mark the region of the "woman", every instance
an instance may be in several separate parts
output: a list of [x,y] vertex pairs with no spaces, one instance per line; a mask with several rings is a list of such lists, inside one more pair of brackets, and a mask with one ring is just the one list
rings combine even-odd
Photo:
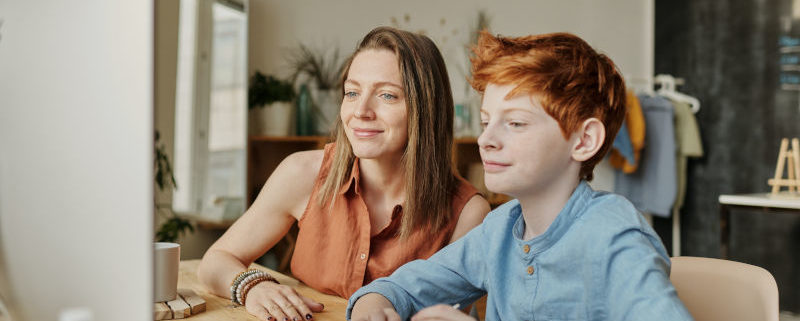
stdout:
[[250,313],[266,320],[312,319],[312,312],[322,311],[322,305],[299,295],[290,287],[270,282],[269,275],[242,273],[253,260],[262,255],[284,236],[294,221],[298,221],[299,232],[291,267],[294,276],[316,290],[346,298],[363,285],[379,277],[388,275],[402,264],[415,259],[426,258],[479,224],[489,210],[488,202],[470,184],[454,174],[451,161],[453,117],[453,101],[444,61],[434,43],[427,37],[387,27],[379,27],[367,34],[346,64],[342,84],[343,100],[335,131],[336,141],[322,150],[298,152],[287,157],[275,170],[250,208],[205,254],[198,270],[199,279],[215,294],[242,300]]

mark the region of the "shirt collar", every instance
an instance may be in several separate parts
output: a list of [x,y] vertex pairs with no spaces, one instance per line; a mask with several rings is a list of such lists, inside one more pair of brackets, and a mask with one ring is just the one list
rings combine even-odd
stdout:
[[353,163],[353,165],[350,172],[350,176],[345,184],[340,188],[339,194],[344,194],[352,191],[354,193],[358,195],[361,193],[360,188],[360,177],[359,162],[359,158],[355,157]]
[[[343,185],[338,194],[347,194],[351,196],[361,194],[360,185],[360,172],[358,158],[355,158],[353,166],[351,169],[351,173],[346,184]],[[372,238],[380,238],[393,237],[400,225],[400,220],[403,214],[403,208],[402,204],[397,204],[393,209],[389,225]]]
[[536,254],[544,251],[557,242],[568,230],[571,225],[584,211],[594,192],[587,182],[582,180],[573,192],[568,201],[548,228],[544,233],[527,241],[523,241],[523,237],[525,228],[525,223],[522,216],[522,211],[519,203],[511,209],[512,214],[517,219],[512,230],[513,235],[519,246],[529,245],[531,254]]

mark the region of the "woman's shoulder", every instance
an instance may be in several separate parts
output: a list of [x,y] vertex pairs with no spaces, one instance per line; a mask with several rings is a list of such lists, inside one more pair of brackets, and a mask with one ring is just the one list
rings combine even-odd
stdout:
[[324,154],[322,150],[308,150],[293,153],[286,157],[274,171],[271,176],[268,183],[280,194],[290,193],[288,194],[307,196],[311,194],[314,185],[324,158]]
[[489,204],[486,198],[472,183],[457,175],[455,175],[455,183],[453,186],[453,191],[451,192],[454,211],[458,212],[467,209],[479,209],[481,210],[486,209],[483,213],[483,217],[489,210]]
[[286,157],[273,172],[268,179],[264,189],[260,194],[259,198],[265,195],[265,200],[269,200],[274,203],[279,203],[289,213],[296,218],[299,219],[308,202],[312,194],[324,155],[322,150],[311,150],[309,151],[302,151],[293,153]]
[[488,205],[484,196],[473,184],[458,175],[454,175],[455,179],[455,183],[452,188],[453,188],[451,193],[453,201],[455,206],[459,207],[467,205],[471,205],[468,203],[473,203],[472,205],[479,201],[475,199],[483,200]]
[[468,198],[476,194],[480,194],[480,192],[473,184],[462,177],[460,175],[454,174],[455,182],[454,186],[455,190],[454,196],[459,197],[466,197]]
[[279,167],[283,170],[294,175],[300,175],[296,177],[310,176],[315,177],[321,167],[324,157],[324,150],[309,150],[307,151],[300,151],[291,154],[284,159]]

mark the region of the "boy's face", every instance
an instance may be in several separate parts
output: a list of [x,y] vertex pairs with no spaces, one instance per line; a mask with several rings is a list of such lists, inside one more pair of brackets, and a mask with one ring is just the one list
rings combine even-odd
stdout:
[[569,174],[567,168],[575,165],[571,157],[573,142],[564,138],[557,121],[545,112],[536,96],[521,94],[506,100],[505,96],[513,89],[514,85],[496,85],[490,83],[485,90],[481,112],[481,120],[483,131],[478,140],[485,176],[485,184],[490,191],[509,195],[518,198],[537,194]]

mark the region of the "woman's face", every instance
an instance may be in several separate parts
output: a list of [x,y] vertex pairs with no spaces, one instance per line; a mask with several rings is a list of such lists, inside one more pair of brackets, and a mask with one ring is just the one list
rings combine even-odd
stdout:
[[344,95],[340,115],[347,136],[350,142],[355,156],[364,159],[372,159],[385,158],[392,159],[400,157],[405,149],[408,140],[407,123],[407,104],[397,58],[394,53],[388,50],[369,49],[360,52],[354,57],[344,84]]

